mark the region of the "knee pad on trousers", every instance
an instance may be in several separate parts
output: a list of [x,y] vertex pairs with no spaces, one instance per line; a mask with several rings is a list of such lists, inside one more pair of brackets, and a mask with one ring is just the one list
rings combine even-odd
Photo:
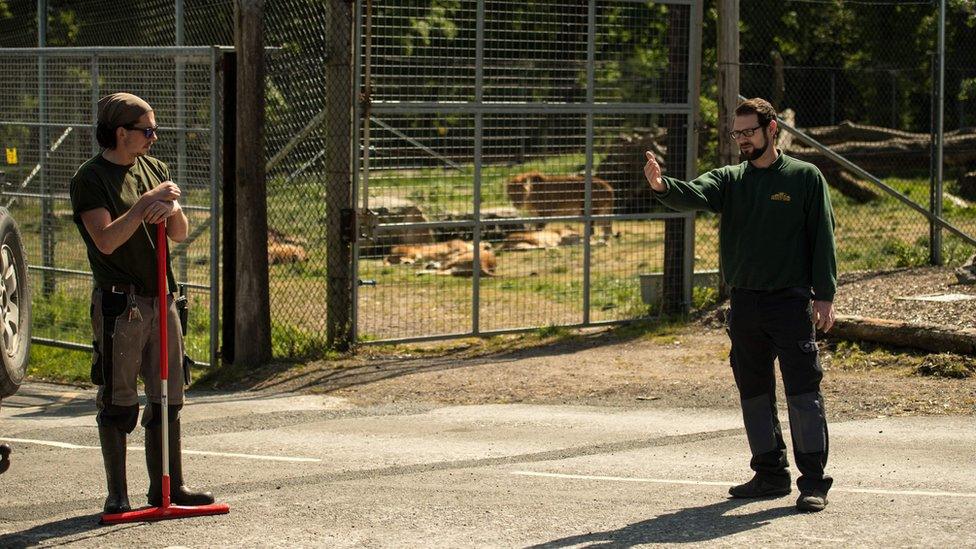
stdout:
[[796,451],[800,453],[816,453],[823,452],[826,447],[826,421],[821,394],[816,391],[797,395],[787,396],[791,432]]
[[750,449],[753,455],[760,455],[777,449],[778,445],[775,424],[773,416],[773,406],[768,393],[741,400],[743,418]]
[[138,420],[138,404],[130,406],[108,405],[101,409],[96,416],[97,425],[101,427],[114,427],[128,434],[134,430]]
[[[162,420],[162,408],[161,404],[155,403],[149,403],[145,408],[143,414],[142,423],[143,427],[160,427]],[[168,422],[173,423],[179,419],[179,413],[182,407],[182,404],[178,405],[168,405]]]

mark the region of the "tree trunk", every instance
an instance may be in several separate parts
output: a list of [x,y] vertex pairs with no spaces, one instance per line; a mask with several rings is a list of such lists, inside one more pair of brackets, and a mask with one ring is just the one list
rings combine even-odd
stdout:
[[851,340],[862,340],[896,346],[909,347],[936,352],[951,352],[963,354],[976,354],[976,329],[958,329],[935,325],[863,317],[839,315],[833,328],[825,336]]
[[[739,152],[737,144],[729,137],[734,111],[738,101],[740,82],[739,59],[739,0],[720,0],[718,11],[719,18],[718,39],[718,59],[719,63],[718,82],[719,93],[718,110],[718,165],[723,166],[739,163]],[[728,298],[729,292],[724,276],[724,268],[719,257],[719,299]]]
[[271,343],[267,235],[267,198],[264,168],[265,159],[264,142],[264,103],[263,0],[238,0],[235,7],[235,43],[238,54],[237,120],[238,138],[236,146],[237,236],[236,249],[237,271],[236,287],[235,346],[234,360],[237,365],[256,366],[271,360]]
[[[684,299],[685,240],[686,222],[684,218],[670,218],[665,220],[662,312],[668,316],[686,311],[688,304]],[[681,92],[687,79],[688,60],[685,46],[687,23],[681,20],[682,11],[677,6],[670,6],[669,12],[668,49],[669,57],[668,70],[663,98],[665,103],[680,103],[685,100]],[[688,118],[684,115],[669,114],[663,117],[667,132],[668,174],[683,179],[687,177],[686,162],[687,149],[686,144]]]
[[352,70],[353,3],[343,0],[328,0],[325,5],[328,25],[327,40],[325,106],[330,118],[325,130],[327,274],[327,345],[341,351],[347,350],[353,343],[353,295],[352,244],[344,233],[342,224],[343,210],[358,207],[352,203],[352,157],[359,144],[353,144],[353,100],[354,94]]

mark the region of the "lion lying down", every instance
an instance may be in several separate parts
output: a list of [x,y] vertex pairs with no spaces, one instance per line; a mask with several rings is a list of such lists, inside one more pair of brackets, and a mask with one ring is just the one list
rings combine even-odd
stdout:
[[[384,264],[404,264],[425,263],[425,269],[417,274],[436,274],[460,276],[473,276],[474,247],[472,242],[456,239],[444,242],[425,244],[401,245],[393,246],[389,255],[385,257]],[[479,261],[482,275],[493,276],[498,262],[491,250],[491,244],[487,242],[480,242],[480,248]]]
[[500,249],[517,251],[522,250],[545,249],[581,243],[581,235],[569,228],[558,228],[532,231],[517,231],[508,234],[500,245]]

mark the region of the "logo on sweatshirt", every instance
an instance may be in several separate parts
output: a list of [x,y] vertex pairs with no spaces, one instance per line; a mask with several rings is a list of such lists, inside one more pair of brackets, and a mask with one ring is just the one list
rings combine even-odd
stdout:
[[779,192],[771,195],[770,199],[775,201],[790,202],[791,200],[790,195],[784,192]]

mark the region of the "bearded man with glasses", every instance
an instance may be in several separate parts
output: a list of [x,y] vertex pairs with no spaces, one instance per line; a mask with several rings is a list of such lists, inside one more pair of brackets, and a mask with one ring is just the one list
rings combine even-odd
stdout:
[[730,360],[739,395],[755,477],[728,490],[736,498],[780,497],[792,492],[787,456],[776,408],[774,359],[778,358],[786,395],[794,457],[799,470],[797,510],[808,512],[824,510],[833,478],[825,474],[828,451],[828,431],[820,385],[823,375],[815,339],[815,329],[829,330],[835,321],[832,302],[836,289],[834,220],[827,184],[819,168],[785,155],[774,146],[778,129],[776,111],[768,101],[756,97],[738,104],[730,136],[738,145],[746,162],[713,170],[688,183],[664,175],[652,153],[647,151],[644,173],[657,199],[675,210],[707,210],[721,214],[720,249],[724,277],[731,289],[728,329],[732,344]]
[[[148,503],[154,507],[162,504],[162,440],[158,310],[155,241],[148,225],[165,222],[168,239],[179,243],[188,237],[188,221],[179,204],[181,189],[170,179],[167,165],[147,154],[158,139],[155,115],[147,101],[129,93],[115,93],[98,101],[96,139],[103,150],[80,166],[69,185],[74,219],[85,245],[94,280],[90,309],[94,334],[91,379],[98,387],[96,399],[98,431],[105,468],[108,494],[103,507],[104,513],[118,513],[130,510],[126,477],[126,438],[134,429],[138,419],[137,377],[142,377],[148,402],[143,414],[147,468],[149,473]],[[177,288],[171,268],[168,274],[168,341],[169,455],[172,503],[178,505],[207,505],[215,500],[210,492],[195,492],[184,486],[181,459],[179,411],[183,405],[184,351],[182,332],[173,295]]]

